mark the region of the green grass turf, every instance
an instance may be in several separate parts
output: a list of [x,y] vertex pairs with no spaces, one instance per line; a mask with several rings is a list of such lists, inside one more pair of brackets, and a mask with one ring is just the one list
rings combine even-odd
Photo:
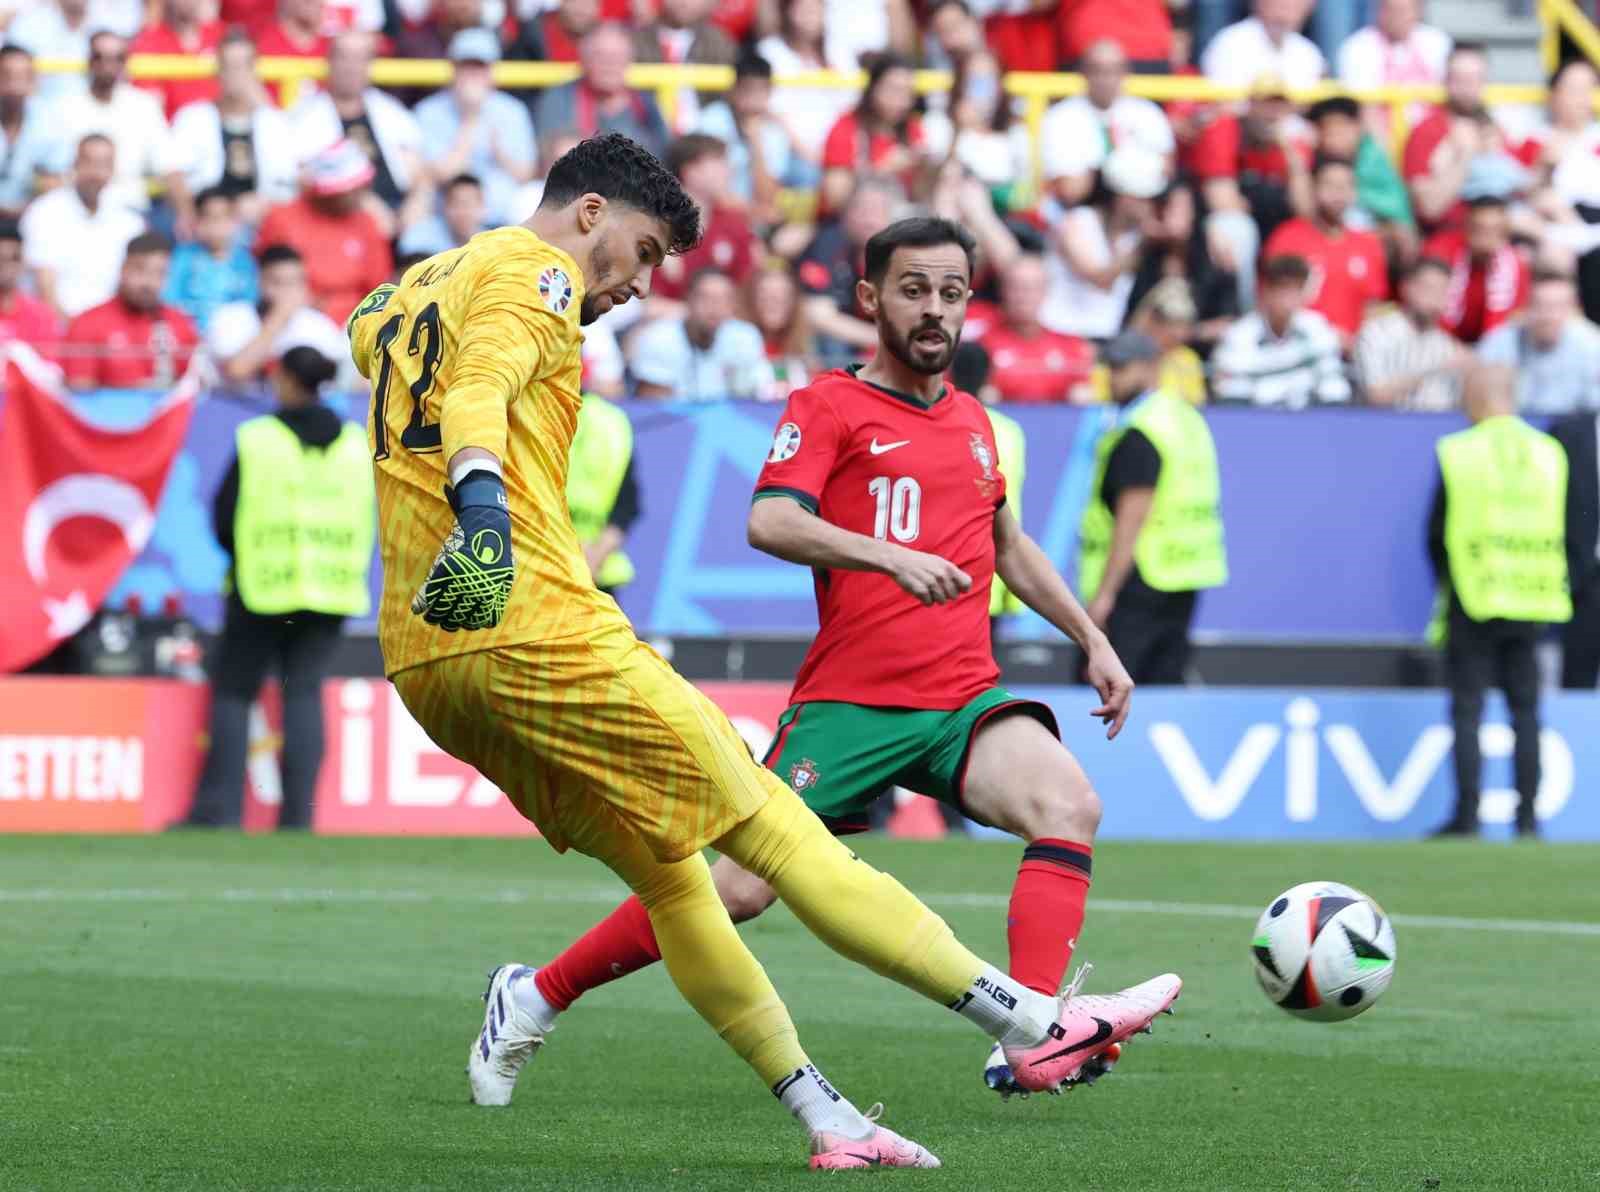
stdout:
[[[505,1111],[470,1108],[462,1069],[487,965],[510,958],[538,962],[610,905],[616,883],[592,861],[557,857],[539,842],[252,838],[183,835],[154,838],[0,838],[0,1189],[771,1189],[812,1186],[799,1129],[674,994],[659,968],[600,990],[569,1014]],[[941,1154],[945,1170],[845,1176],[936,1188],[1117,1190],[1532,1189],[1565,1192],[1600,1188],[1600,936],[1405,925],[1407,914],[1600,922],[1600,848],[1444,844],[1387,846],[1154,845],[1115,842],[1098,849],[1096,897],[1258,906],[1295,881],[1327,877],[1364,887],[1400,918],[1398,979],[1380,1006],[1344,1025],[1300,1023],[1265,1002],[1247,964],[1251,919],[1092,908],[1079,953],[1097,963],[1090,988],[1103,990],[1174,968],[1187,978],[1178,1013],[1130,1048],[1114,1078],[1068,1096],[1002,1104],[978,1083],[986,1042],[956,1017],[826,953],[779,907],[745,931],[791,1006],[813,1058],[858,1105],[885,1100],[888,1122]],[[1006,844],[863,841],[859,851],[926,895],[969,943],[1004,964],[1003,909],[1018,849]]]

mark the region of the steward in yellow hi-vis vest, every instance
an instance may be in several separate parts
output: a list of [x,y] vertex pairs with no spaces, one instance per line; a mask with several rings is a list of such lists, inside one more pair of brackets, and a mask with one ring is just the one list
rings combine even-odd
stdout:
[[1479,735],[1486,692],[1495,685],[1504,692],[1514,731],[1514,776],[1519,799],[1515,822],[1519,834],[1536,835],[1535,797],[1540,778],[1539,673],[1535,646],[1548,625],[1572,618],[1566,546],[1567,457],[1559,442],[1516,417],[1516,376],[1510,367],[1484,365],[1466,376],[1462,397],[1473,427],[1442,437],[1436,448],[1439,476],[1428,528],[1428,548],[1441,588],[1440,609],[1429,635],[1443,643],[1455,738],[1456,808],[1440,834],[1469,835],[1477,833],[1481,782]]
[[[1014,516],[1021,522],[1023,516],[1023,488],[1026,466],[1026,435],[1020,424],[1007,415],[991,407],[986,407],[996,443],[1000,472],[1006,479],[1006,500]],[[997,574],[992,583],[989,613],[991,617],[1023,612],[1026,607],[1018,597],[1007,589]]]
[[1118,421],[1098,442],[1096,468],[1080,531],[1077,585],[1092,617],[1103,626],[1136,683],[1182,684],[1190,653],[1189,632],[1199,591],[1223,585],[1228,578],[1220,504],[1220,477],[1215,447],[1203,415],[1192,404],[1161,389],[1150,389],[1157,371],[1158,347],[1141,332],[1124,332],[1104,348],[1112,399],[1120,407]]
[[581,405],[569,459],[566,492],[571,520],[598,589],[611,595],[634,578],[635,568],[620,546],[640,513],[639,494],[633,460],[633,429],[626,412],[609,400],[587,393]]
[[311,828],[312,802],[323,751],[322,684],[340,652],[342,620],[370,612],[369,581],[376,527],[372,466],[365,433],[319,399],[319,389],[335,376],[337,364],[312,346],[286,351],[271,374],[279,407],[271,414],[247,420],[236,431],[237,454],[216,495],[213,513],[219,543],[232,555],[231,588],[223,629],[208,669],[212,684],[211,747],[188,823],[222,827],[239,826],[251,704],[269,672],[282,677],[284,738],[279,828]]

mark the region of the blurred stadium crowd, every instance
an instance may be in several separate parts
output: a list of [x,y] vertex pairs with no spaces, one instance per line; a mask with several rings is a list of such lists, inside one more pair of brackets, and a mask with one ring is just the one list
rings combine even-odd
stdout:
[[[0,0],[0,340],[21,339],[61,363],[74,389],[168,386],[202,346],[224,385],[252,386],[289,347],[308,346],[342,362],[342,321],[369,288],[486,227],[525,219],[539,202],[544,167],[586,134],[619,129],[667,159],[705,213],[704,244],[658,271],[650,299],[609,314],[586,335],[586,386],[607,397],[780,399],[820,369],[852,361],[877,341],[853,298],[866,238],[912,208],[958,217],[978,235],[983,257],[965,339],[984,348],[983,396],[1013,402],[1104,401],[1097,346],[1128,325],[1160,344],[1165,385],[1189,398],[1289,408],[1354,401],[1406,411],[1456,409],[1462,368],[1475,356],[1520,367],[1524,412],[1549,414],[1600,408],[1600,170],[1595,69],[1579,60],[1559,68],[1543,108],[1486,107],[1487,54],[1426,24],[1419,0],[1191,0],[629,0]],[[633,63],[732,66],[732,90],[676,93],[667,111],[625,79]],[[1002,80],[1007,71],[1081,70],[1086,89],[1049,107],[1036,144]],[[1194,75],[1242,90],[1238,102],[1154,102],[1127,92],[1134,74]],[[517,91],[498,89],[492,69],[501,60],[577,62],[576,81]],[[448,60],[443,86],[375,86],[371,69],[378,58]],[[130,53],[215,58],[215,74],[130,80]],[[1443,85],[1443,104],[1416,104],[1404,120],[1351,96],[1417,84]],[[326,78],[290,88],[259,78],[259,58],[326,59]],[[861,70],[865,88],[786,84],[786,75]],[[1306,106],[1291,97],[1328,78],[1345,88]],[[917,67],[949,70],[949,90],[918,88]]]

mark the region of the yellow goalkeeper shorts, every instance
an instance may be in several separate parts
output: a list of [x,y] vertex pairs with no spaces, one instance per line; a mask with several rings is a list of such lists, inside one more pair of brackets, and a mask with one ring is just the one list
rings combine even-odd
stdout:
[[505,646],[435,660],[398,672],[392,679],[408,710],[440,748],[471,765],[501,789],[559,852],[573,846],[597,856],[609,838],[639,840],[661,861],[676,861],[695,853],[755,813],[783,784],[757,763],[725,715],[620,620],[591,633],[558,640]]

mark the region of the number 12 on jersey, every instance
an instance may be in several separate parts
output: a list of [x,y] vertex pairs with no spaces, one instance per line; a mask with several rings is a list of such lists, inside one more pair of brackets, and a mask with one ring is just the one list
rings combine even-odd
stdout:
[[876,501],[876,513],[874,525],[874,537],[883,541],[891,535],[902,544],[917,540],[920,532],[920,513],[921,489],[915,478],[903,477],[892,480],[886,476],[878,476],[869,481],[868,492]]

